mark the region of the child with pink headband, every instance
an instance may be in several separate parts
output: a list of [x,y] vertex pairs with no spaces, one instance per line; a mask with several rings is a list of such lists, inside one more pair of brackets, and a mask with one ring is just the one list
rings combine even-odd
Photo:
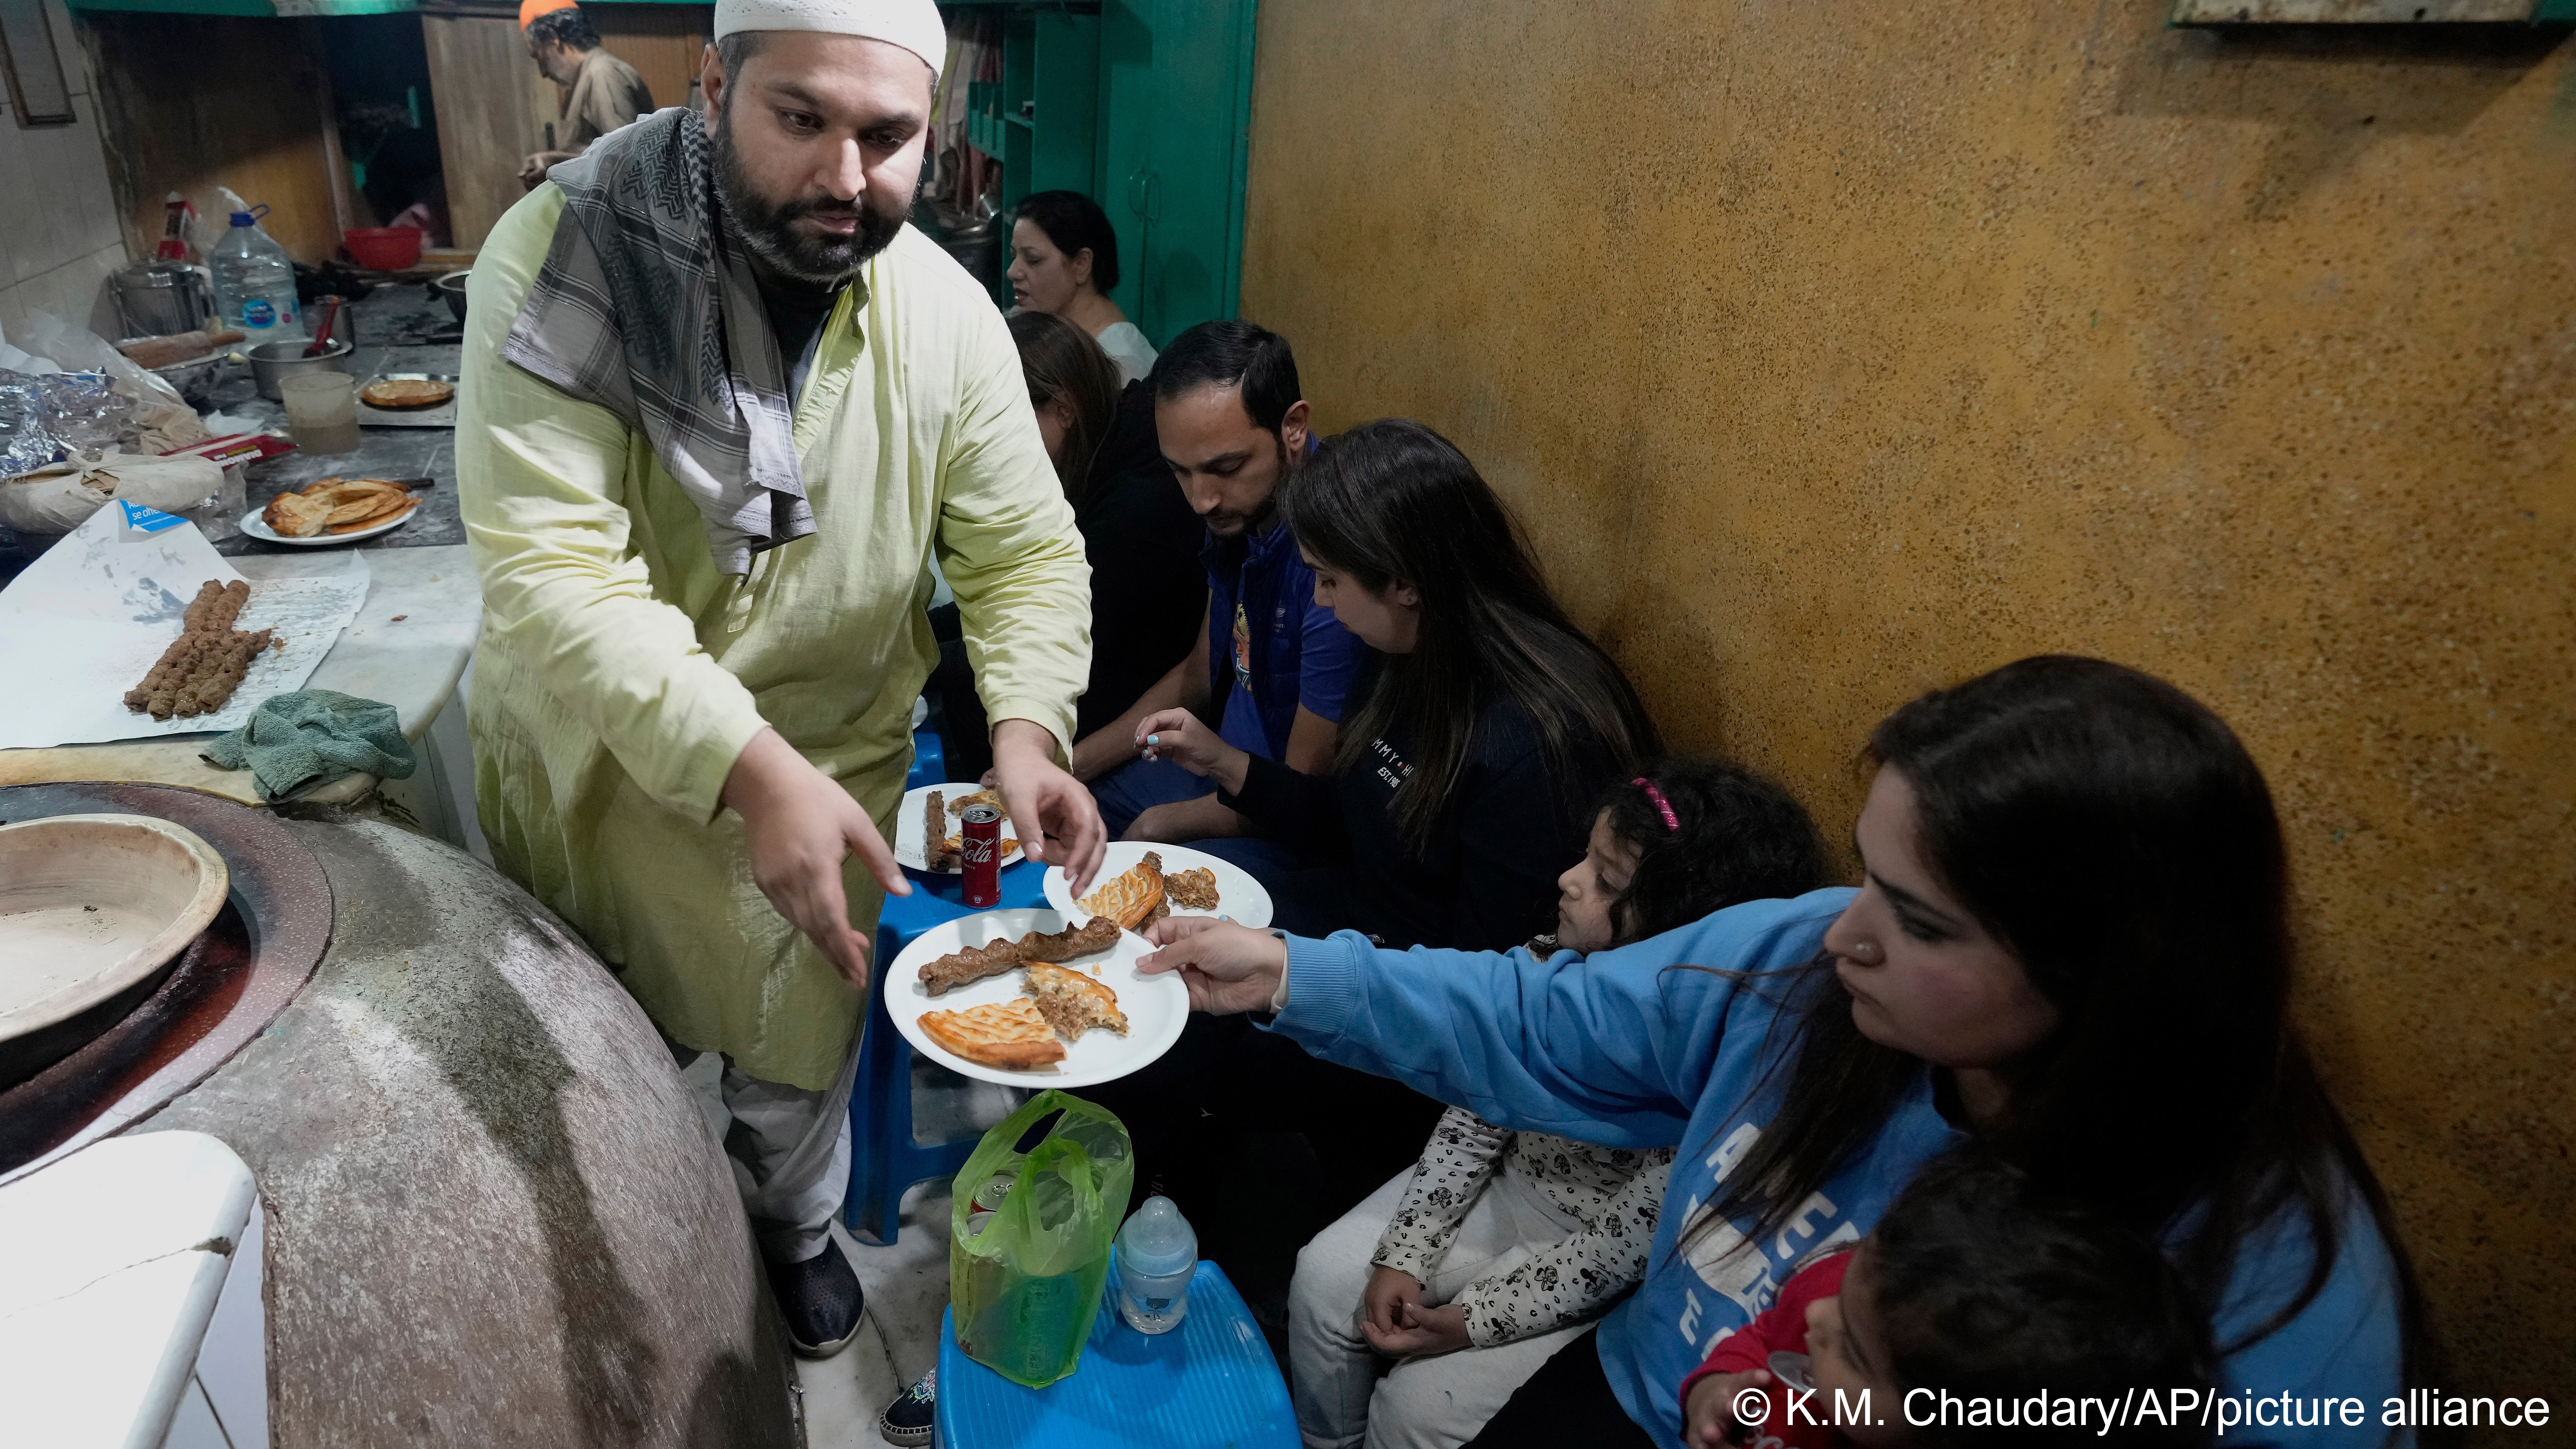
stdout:
[[[1442,1117],[1420,1161],[1316,1237],[1300,1254],[1290,1297],[1290,1348],[1299,1428],[1309,1449],[1462,1445],[1527,1377],[1641,1278],[1673,1152],[1604,1148],[1542,1133],[1513,1133],[1453,1107]],[[1561,876],[1557,931],[1528,943],[1532,953],[1592,953],[1676,928],[1741,901],[1798,895],[1827,883],[1824,849],[1807,812],[1780,787],[1739,766],[1673,759],[1608,789],[1597,810],[1583,859]]]

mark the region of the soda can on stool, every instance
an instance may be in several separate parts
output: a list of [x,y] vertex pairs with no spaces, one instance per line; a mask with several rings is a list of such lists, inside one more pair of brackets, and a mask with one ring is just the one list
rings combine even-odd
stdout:
[[1001,811],[992,805],[978,803],[961,811],[961,867],[963,903],[972,908],[989,908],[999,904],[1000,837]]

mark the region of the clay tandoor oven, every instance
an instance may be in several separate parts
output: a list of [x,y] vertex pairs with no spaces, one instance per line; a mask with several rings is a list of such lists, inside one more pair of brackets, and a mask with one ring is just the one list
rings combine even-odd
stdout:
[[0,1180],[27,1173],[108,1134],[192,1129],[224,1140],[255,1172],[266,1220],[264,1269],[271,1440],[278,1448],[400,1442],[787,1447],[796,1443],[786,1356],[728,1168],[652,1025],[579,939],[524,892],[460,851],[380,820],[330,810],[287,817],[172,787],[69,783],[0,789],[0,825],[71,814],[133,814],[174,821],[215,847],[231,875],[227,905],[171,968],[81,1022],[76,1041],[54,1043],[50,1064],[0,1072]]

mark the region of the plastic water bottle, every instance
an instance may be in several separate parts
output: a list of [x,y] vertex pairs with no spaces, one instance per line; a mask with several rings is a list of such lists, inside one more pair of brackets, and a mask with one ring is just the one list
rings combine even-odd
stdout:
[[1169,1199],[1159,1195],[1151,1197],[1126,1221],[1116,1240],[1116,1270],[1119,1312],[1128,1324],[1143,1334],[1156,1335],[1170,1331],[1182,1322],[1188,1307],[1187,1291],[1197,1263],[1195,1231]]
[[299,318],[294,271],[286,251],[257,225],[268,206],[232,212],[230,230],[208,256],[219,328],[237,328],[248,335],[247,346],[304,335]]

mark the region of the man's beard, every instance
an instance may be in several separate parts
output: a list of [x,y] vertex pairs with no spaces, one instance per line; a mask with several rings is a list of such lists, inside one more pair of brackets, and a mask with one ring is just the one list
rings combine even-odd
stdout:
[[[1287,482],[1291,469],[1283,432],[1274,436],[1277,469],[1271,495],[1253,511],[1244,514],[1221,510],[1209,520],[1211,530],[1228,537],[1265,531],[1271,520],[1276,517],[1277,489]],[[1237,526],[1231,529],[1217,529],[1212,526],[1219,521]]]
[[[775,205],[758,194],[743,169],[728,125],[719,125],[711,137],[716,183],[750,253],[766,268],[788,279],[830,289],[845,283],[871,257],[891,243],[904,224],[904,215],[883,215],[864,198],[848,204],[821,192]],[[791,223],[813,214],[834,218],[855,214],[859,229],[849,236],[800,234]]]

